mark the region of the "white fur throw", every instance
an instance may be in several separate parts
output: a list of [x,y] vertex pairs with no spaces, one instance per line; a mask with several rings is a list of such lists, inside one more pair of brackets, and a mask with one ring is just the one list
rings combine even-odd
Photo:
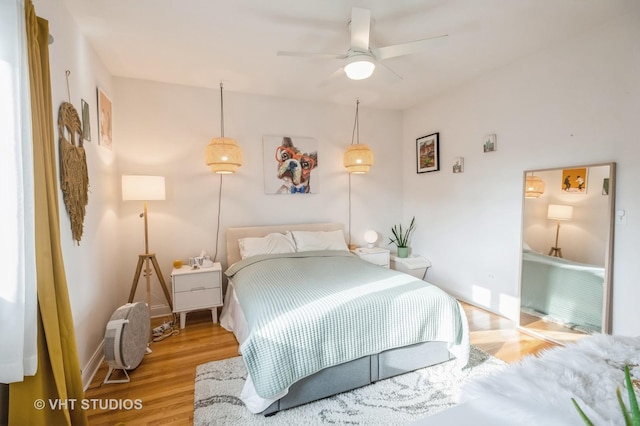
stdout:
[[616,388],[620,386],[625,404],[629,407],[624,381],[624,366],[628,364],[633,378],[640,379],[640,337],[626,337],[597,334],[568,345],[547,350],[537,357],[529,356],[499,373],[470,383],[463,389],[462,401],[482,396],[490,411],[500,412],[515,424],[530,425],[584,425],[570,398],[575,399],[595,425],[625,425],[616,396]]

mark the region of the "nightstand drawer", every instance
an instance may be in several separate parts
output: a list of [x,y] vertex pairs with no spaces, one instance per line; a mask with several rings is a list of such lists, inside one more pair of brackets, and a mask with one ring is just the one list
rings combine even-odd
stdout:
[[220,274],[214,271],[210,272],[203,272],[196,274],[187,274],[179,275],[174,277],[174,291],[175,293],[192,291],[192,289],[203,288],[207,289],[221,287],[220,278]]
[[380,248],[359,248],[354,251],[355,255],[356,254],[362,259],[368,262],[381,266],[389,268],[390,258],[390,254],[389,250],[384,249]]
[[201,286],[199,287],[194,287],[189,291],[180,292],[174,293],[174,298],[173,302],[174,308],[174,312],[178,312],[182,310],[195,310],[201,308],[208,308],[214,306],[222,305],[221,294],[219,288],[205,288]]
[[387,253],[373,253],[369,254],[359,254],[362,259],[375,264],[384,266],[388,266],[389,264],[389,254]]

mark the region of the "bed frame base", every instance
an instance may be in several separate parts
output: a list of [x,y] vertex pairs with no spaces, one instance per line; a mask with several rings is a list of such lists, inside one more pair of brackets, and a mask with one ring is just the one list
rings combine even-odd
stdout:
[[297,382],[291,386],[287,395],[271,404],[262,414],[266,416],[271,416],[282,410],[295,407],[303,404],[361,387],[391,377],[418,369],[441,363],[452,359],[445,342],[427,342],[409,346],[393,349],[327,368]]

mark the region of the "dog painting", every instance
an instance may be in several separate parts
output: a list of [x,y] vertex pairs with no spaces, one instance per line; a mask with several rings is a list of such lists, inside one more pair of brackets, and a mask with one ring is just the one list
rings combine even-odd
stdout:
[[318,183],[316,177],[318,164],[317,145],[315,140],[311,138],[294,138],[286,136],[272,137],[264,137],[265,192],[273,194],[304,194],[317,193]]

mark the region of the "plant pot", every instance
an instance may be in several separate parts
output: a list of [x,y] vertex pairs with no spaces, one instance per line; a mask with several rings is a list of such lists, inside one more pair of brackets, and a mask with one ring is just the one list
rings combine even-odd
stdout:
[[407,247],[397,247],[397,254],[399,258],[407,258],[409,253],[409,248]]

